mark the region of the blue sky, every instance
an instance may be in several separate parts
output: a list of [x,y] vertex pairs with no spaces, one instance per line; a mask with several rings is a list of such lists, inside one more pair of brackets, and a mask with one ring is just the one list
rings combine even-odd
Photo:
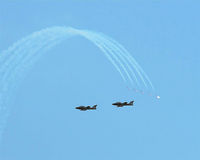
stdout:
[[[131,159],[144,160],[148,159],[157,160],[180,160],[199,159],[200,142],[199,115],[199,82],[200,78],[199,71],[199,42],[200,32],[199,9],[200,1],[164,1],[154,0],[144,1],[130,0],[124,1],[120,0],[107,2],[106,0],[85,1],[73,0],[64,1],[32,0],[28,2],[22,0],[13,2],[9,1],[0,1],[0,51],[7,49],[11,44],[35,31],[52,26],[70,26],[81,29],[88,29],[105,33],[121,43],[135,58],[149,76],[161,98],[157,100],[149,96],[138,94],[127,89],[119,74],[99,50],[90,42],[80,37],[75,37],[56,46],[41,58],[21,84],[19,88],[14,94],[13,104],[11,106],[11,113],[3,136],[3,140],[0,149],[0,160],[41,160],[45,159],[52,160],[58,159],[63,160],[70,159],[74,160],[93,159],[100,160],[104,159],[127,160]],[[114,108],[111,103],[117,101],[128,101],[134,99],[136,108]],[[98,104],[98,110],[93,112],[79,112],[73,108],[79,105],[92,105]]]

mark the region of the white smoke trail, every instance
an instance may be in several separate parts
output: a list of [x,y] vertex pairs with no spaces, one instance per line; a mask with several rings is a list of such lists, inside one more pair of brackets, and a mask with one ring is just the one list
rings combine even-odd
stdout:
[[[39,50],[37,46],[39,46],[37,45],[43,46],[44,41],[45,42],[43,39],[42,43],[40,40],[39,44],[37,43],[36,42],[36,46],[34,46],[36,49],[29,47],[31,46],[25,48],[29,48],[30,52],[29,50],[29,54],[24,53],[26,54],[26,57],[29,57],[30,60],[31,59],[32,59],[33,62],[33,58],[34,57],[35,57],[34,52],[38,51]],[[24,60],[22,61],[27,61],[28,66],[29,64],[30,66],[30,62],[26,60],[29,59],[23,57],[23,53],[19,53],[21,54],[21,56],[17,56],[17,58],[15,57],[16,58],[12,58],[14,59],[16,64],[22,64],[24,63],[20,61]],[[110,58],[109,59],[111,62],[116,68],[120,73],[120,75],[121,75],[123,79],[125,79],[122,73],[119,68],[115,63],[114,65],[114,61]],[[129,74],[126,70],[124,66],[122,64],[123,69],[127,75],[129,79],[129,80],[133,82],[133,81]],[[9,74],[9,72],[7,72],[8,73],[4,76],[3,77],[4,81],[6,78],[4,77],[10,77]],[[115,59],[119,62],[120,62],[113,53],[112,52],[112,57],[113,55]],[[90,33],[87,33],[88,35],[81,34],[87,38],[89,34]],[[11,69],[10,74],[11,72],[13,76],[14,74],[13,73]],[[10,63],[8,60],[7,64],[9,65]],[[14,66],[16,69],[16,65],[13,65],[12,67]],[[80,35],[80,30],[78,30],[79,32]],[[77,30],[75,30],[76,32],[77,34]],[[100,49],[102,50],[102,46]],[[44,31],[45,30],[41,31],[44,32]],[[106,55],[107,57],[109,56],[107,55]],[[36,34],[39,35],[41,34]],[[46,43],[49,44],[51,43]],[[20,68],[22,68],[21,66]],[[7,79],[6,81],[8,81]],[[93,41],[94,43],[94,40]],[[32,57],[32,58],[30,58],[31,57]]]
[[[100,40],[102,39],[98,38],[100,37],[95,35],[91,32],[81,31],[80,34],[84,36],[86,38],[90,40],[95,43],[98,47],[102,48],[102,47],[110,53],[113,57],[113,60],[114,58],[116,62],[119,63],[119,64],[126,74],[131,83],[133,84],[134,82],[131,76],[128,72],[121,60],[121,59],[118,58],[116,53],[111,50],[107,44]],[[137,78],[136,81],[137,83]]]
[[86,30],[80,30],[69,27],[52,27],[34,33],[16,42],[16,43],[0,54],[0,108],[0,139],[1,137],[2,131],[6,121],[6,117],[8,116],[8,104],[11,91],[15,88],[20,80],[27,74],[25,74],[43,54],[43,53],[57,44],[73,36],[79,35],[84,37],[89,40],[97,46],[105,55],[119,73],[124,81],[129,82],[133,85],[139,86],[140,82],[138,81],[137,76],[134,71],[138,74],[144,85],[147,86],[147,85],[144,79],[153,87],[153,86],[148,77],[142,69],[137,63],[131,55],[118,43],[109,37],[105,35],[99,33],[93,32]]
[[[97,34],[91,32],[87,32],[87,34],[91,37],[97,41],[98,40],[99,42],[97,43],[102,43],[100,44],[106,47],[109,51],[110,52],[113,54],[114,54],[115,57],[122,67],[124,70],[125,68],[124,64],[125,64],[130,72],[131,72],[134,79],[136,83],[136,85],[133,81],[130,75],[129,78],[132,83],[132,85],[140,86],[139,82],[135,73],[134,72],[134,68],[130,68],[132,67],[126,62],[130,62],[129,61],[126,56],[123,55],[117,47],[117,46],[112,44],[111,42],[106,40],[102,35],[100,36]],[[118,53],[116,54],[113,53]],[[84,32],[86,32],[85,30]]]
[[133,67],[137,72],[144,84],[148,89],[148,86],[145,81],[144,78],[145,78],[147,82],[148,82],[150,86],[154,93],[155,88],[152,83],[150,79],[147,74],[146,74],[142,68],[137,62],[124,47],[119,43],[113,39],[105,35],[106,34],[99,33],[103,39],[104,38],[105,38],[106,42],[107,40],[110,45],[114,45],[115,47],[117,46],[116,50],[117,49],[116,53],[117,52],[123,53],[124,56],[126,56],[128,61],[127,62],[131,63]]
[[[33,63],[33,59],[37,59],[34,57],[36,57],[36,53],[34,53],[40,49],[43,44],[44,46],[44,44],[40,42],[38,45],[41,45],[40,47],[36,47],[37,45],[33,47],[37,48],[35,49],[33,49],[30,47],[27,48],[31,51],[29,51],[29,54],[27,54],[25,53],[24,57],[22,56],[20,56],[13,58],[15,62],[14,66],[12,66],[9,72],[6,73],[8,74],[3,75],[2,79],[4,82],[8,82],[9,81],[10,77],[10,76],[15,77],[15,73],[19,73],[19,71],[15,68],[21,68],[19,69],[26,68],[27,68],[27,66]],[[118,67],[109,55],[105,52],[106,55],[115,67]],[[119,68],[116,69],[120,72],[120,73],[124,80],[125,80],[125,78]],[[49,46],[52,46],[52,44],[48,42],[49,43],[45,42],[47,44],[49,44]],[[25,66],[23,67],[22,68],[22,63]],[[11,62],[7,62],[8,65]],[[23,53],[19,53],[22,55],[23,55]],[[13,67],[14,69],[16,71],[13,71]],[[58,41],[53,41],[56,42]],[[9,79],[5,79],[8,78],[9,78]]]

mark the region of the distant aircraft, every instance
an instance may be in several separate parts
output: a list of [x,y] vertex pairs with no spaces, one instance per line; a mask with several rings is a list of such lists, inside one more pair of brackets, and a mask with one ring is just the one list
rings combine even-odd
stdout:
[[111,105],[116,105],[118,107],[131,106],[133,106],[134,101],[130,101],[129,103],[127,102],[122,102],[124,103],[118,102],[114,103]]
[[78,109],[82,111],[91,110],[96,110],[97,105],[92,106],[94,107],[86,106],[81,106],[75,108]]

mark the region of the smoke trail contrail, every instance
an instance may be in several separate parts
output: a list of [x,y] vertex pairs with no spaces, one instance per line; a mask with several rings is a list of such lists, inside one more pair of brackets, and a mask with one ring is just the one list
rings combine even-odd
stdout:
[[[30,50],[28,55],[26,53],[26,56],[32,56],[34,55],[30,53],[32,53],[36,52],[37,50],[38,51],[38,48],[36,48],[36,50],[36,51],[35,51],[32,49],[31,48],[30,46],[25,48],[29,48]],[[17,64],[20,63],[18,62],[22,60],[19,59],[21,58],[22,59],[25,61],[24,59],[26,58],[22,58],[20,57],[23,57],[23,53],[19,53],[22,55],[17,57],[18,59],[17,61],[15,57],[14,60],[15,58],[15,63]],[[133,81],[130,76],[129,74],[124,67],[125,66],[122,66],[130,81]],[[110,58],[108,59],[113,62],[112,63],[116,68],[116,64],[115,66],[113,60],[110,59]],[[35,46],[36,47],[37,45],[41,45],[42,47],[43,44],[41,42]],[[125,79],[124,76],[122,76],[121,70],[120,73],[123,79]],[[7,63],[8,64],[10,64],[9,60]],[[9,75],[7,71],[7,75],[5,76],[8,76]],[[116,69],[119,71],[119,68]],[[116,56],[114,54],[111,55]],[[119,62],[118,58],[117,61]],[[30,63],[29,61],[28,65]],[[16,66],[14,65],[13,65],[14,67]],[[86,36],[85,34],[84,36]],[[5,77],[4,75],[3,77]],[[77,33],[77,30],[76,31]],[[21,63],[23,62],[20,62]],[[12,73],[13,75],[13,72]]]
[[[31,46],[27,47],[30,49],[28,56],[27,54],[23,57],[24,56],[19,56],[16,58],[12,58],[14,59],[16,64],[14,66],[10,67],[13,68],[16,70],[16,66],[17,64],[18,69],[19,68],[24,68],[20,66],[22,65],[18,65],[20,61],[20,64],[24,64],[26,67],[26,64],[30,65],[31,61],[30,63],[30,59],[32,62],[34,58],[35,60],[35,55],[34,53],[40,49],[37,48],[34,50],[29,47]],[[10,77],[9,73],[13,75],[14,75],[12,70],[9,72],[6,72],[8,73],[4,75],[3,78],[4,81],[9,81],[5,78]],[[111,60],[114,65],[113,59],[112,61],[112,58],[109,58],[110,62]],[[122,73],[121,74],[120,72],[121,76],[123,76],[123,79],[125,79],[123,75]],[[118,67],[118,71],[122,72],[121,71],[119,69]],[[43,45],[42,43],[38,43],[41,45],[41,44]],[[23,53],[19,53],[22,55],[23,55]],[[7,62],[8,65],[10,62]],[[115,66],[116,67],[117,67],[116,63]],[[109,56],[107,55],[106,55],[107,57]],[[51,44],[50,45],[51,47]]]
[[[95,37],[100,40],[101,43],[106,44],[110,49],[112,53],[112,49],[115,53],[119,53],[115,55],[118,56],[119,56],[123,62],[127,65],[128,68],[131,72],[137,84],[139,84],[135,74],[134,71],[135,70],[138,75],[141,79],[145,87],[148,88],[148,86],[143,75],[142,75],[140,71],[141,67],[137,64],[135,60],[134,61],[130,58],[132,58],[128,52],[124,50],[123,52],[122,48],[123,49],[120,44],[115,41],[109,37],[101,33],[98,33],[85,30],[83,31],[84,30],[80,31],[84,33],[87,32],[89,36],[90,35],[93,35],[91,36]],[[129,62],[132,67],[132,70],[129,65],[129,64]],[[144,71],[145,77],[148,77],[145,73]],[[152,84],[150,80],[148,79],[150,82],[150,84]]]
[[104,54],[112,64],[119,73],[124,81],[129,82],[133,85],[139,86],[140,84],[135,73],[136,72],[144,85],[147,86],[146,80],[151,87],[153,86],[147,75],[145,73],[130,54],[124,49],[124,47],[114,40],[107,36],[103,34],[90,31],[86,30],[80,30],[69,27],[51,27],[34,33],[20,40],[15,43],[5,51],[1,52],[0,57],[0,112],[0,139],[4,127],[6,122],[6,118],[8,115],[8,104],[11,91],[15,88],[20,81],[26,74],[25,74],[43,54],[41,54],[48,50],[57,44],[73,36],[82,36],[89,40],[97,46]]
[[[131,83],[133,84],[134,82],[132,78],[128,72],[124,65],[121,61],[117,56],[117,54],[116,54],[111,50],[109,46],[100,39],[99,36],[94,35],[92,32],[88,32],[84,31],[85,32],[80,32],[81,34],[85,36],[85,37],[93,42],[97,43],[97,45],[102,47],[106,49],[113,57],[114,60],[115,58],[115,61],[119,63],[119,64],[126,74]],[[137,80],[136,78],[136,82],[137,84]]]
[[[101,36],[98,35],[94,33],[89,32],[88,34],[92,36],[93,38],[98,40],[100,44],[101,42],[102,44],[102,45],[106,47],[109,51],[110,52],[113,54],[116,53],[116,50],[118,54],[115,55],[115,57],[119,63],[124,63],[119,65],[123,66],[122,67],[122,68],[126,68],[124,66],[123,64],[124,64],[126,65],[128,69],[132,74],[133,78],[135,79],[136,85],[136,86],[140,86],[139,82],[133,69],[136,69],[134,68],[132,69],[128,62],[129,62],[129,61],[126,56],[122,55],[124,54],[118,51],[120,51],[115,44],[114,46],[113,43],[112,43]],[[122,62],[120,61],[121,59],[122,61]],[[131,82],[133,82],[132,79]],[[133,85],[135,84],[133,83],[132,83]],[[130,75],[129,78],[130,80]]]
[[101,38],[105,38],[106,42],[107,40],[110,45],[115,45],[113,46],[117,47],[117,51],[121,53],[123,53],[124,57],[125,55],[128,61],[127,62],[131,63],[133,67],[136,71],[147,88],[148,86],[145,81],[144,78],[145,78],[147,82],[148,82],[151,87],[151,88],[154,92],[155,89],[151,81],[148,76],[137,62],[130,54],[123,46],[113,39],[105,35],[106,34],[98,33],[103,37]]

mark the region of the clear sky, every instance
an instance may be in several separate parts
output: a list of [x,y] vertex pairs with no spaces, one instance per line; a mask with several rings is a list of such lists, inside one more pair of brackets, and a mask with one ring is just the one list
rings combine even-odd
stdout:
[[[59,1],[49,0],[21,0],[13,2],[9,0],[0,0],[0,51],[7,49],[11,44],[35,31],[54,26],[70,26],[81,29],[88,29],[105,33],[119,42],[127,49],[143,68],[153,82],[157,93],[161,96],[160,100],[128,90],[119,74],[98,48],[88,41],[81,37],[75,37],[56,46],[41,58],[21,84],[14,96],[10,117],[3,135],[3,139],[0,149],[0,160],[64,160],[68,159],[73,160],[148,160],[200,160],[200,154],[199,101],[200,77],[199,70],[200,54],[199,44],[200,34],[199,1],[171,0],[166,1],[156,0],[112,0],[108,2],[108,0],[63,0]],[[129,101],[135,99],[135,108],[116,108],[110,104],[116,101]],[[81,112],[73,108],[79,105],[92,105],[98,103],[98,110],[89,112]]]

